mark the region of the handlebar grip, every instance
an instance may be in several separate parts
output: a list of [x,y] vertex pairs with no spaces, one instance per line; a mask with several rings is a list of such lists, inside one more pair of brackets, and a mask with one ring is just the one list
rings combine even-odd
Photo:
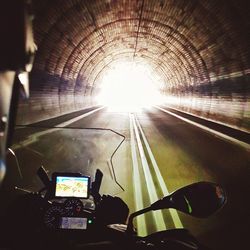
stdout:
[[92,190],[93,188],[95,192],[98,193],[99,193],[100,187],[102,182],[103,174],[98,168],[96,171],[95,178],[95,180],[92,185]]

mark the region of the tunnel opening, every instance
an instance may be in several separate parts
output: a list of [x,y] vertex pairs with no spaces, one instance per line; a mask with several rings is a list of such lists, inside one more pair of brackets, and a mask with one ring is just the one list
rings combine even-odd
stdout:
[[108,67],[102,74],[99,80],[100,87],[96,99],[97,103],[108,107],[109,111],[126,112],[132,112],[139,111],[143,108],[163,103],[163,97],[161,93],[162,85],[163,83],[160,78],[156,73],[150,66],[145,63],[140,63],[133,61],[128,61],[124,60],[116,62]]

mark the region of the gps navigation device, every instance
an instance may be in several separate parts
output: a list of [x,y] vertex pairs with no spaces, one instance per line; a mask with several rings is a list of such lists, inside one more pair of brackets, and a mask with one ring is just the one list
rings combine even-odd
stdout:
[[90,178],[91,177],[82,175],[79,173],[53,173],[52,178],[54,190],[54,196],[60,198],[82,198],[86,199],[89,198],[90,186]]

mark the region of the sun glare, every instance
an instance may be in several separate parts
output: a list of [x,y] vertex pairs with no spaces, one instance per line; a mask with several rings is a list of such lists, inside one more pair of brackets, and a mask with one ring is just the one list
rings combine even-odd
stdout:
[[118,63],[108,70],[102,78],[101,89],[97,99],[99,104],[104,105],[108,107],[113,111],[123,111],[125,112],[138,111],[142,108],[158,104],[162,101],[162,98],[159,90],[160,86],[160,82],[152,74],[148,67],[144,65],[138,65],[134,63],[128,63]]

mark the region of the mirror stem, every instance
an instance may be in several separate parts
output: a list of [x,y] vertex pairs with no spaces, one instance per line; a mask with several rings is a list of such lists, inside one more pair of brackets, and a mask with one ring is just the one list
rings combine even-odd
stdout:
[[151,210],[156,210],[170,208],[172,207],[172,204],[169,196],[167,196],[155,202],[150,206]]
[[138,216],[152,210],[152,208],[150,207],[146,207],[148,208],[145,208],[141,210],[137,211],[133,213],[129,216],[128,224],[126,232],[129,234],[133,234],[134,231],[133,228],[134,230],[133,225],[133,219]]

